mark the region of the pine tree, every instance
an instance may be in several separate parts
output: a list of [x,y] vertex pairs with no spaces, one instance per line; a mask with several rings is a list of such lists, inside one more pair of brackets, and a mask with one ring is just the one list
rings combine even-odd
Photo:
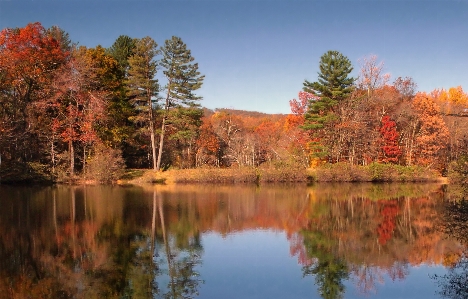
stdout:
[[198,63],[192,63],[194,59],[191,54],[191,52],[181,38],[173,36],[172,38],[165,41],[165,45],[161,49],[163,56],[160,63],[164,70],[163,72],[167,80],[166,93],[162,123],[160,135],[160,141],[158,159],[156,169],[159,170],[161,165],[161,161],[164,143],[165,131],[168,124],[169,114],[170,109],[175,108],[186,107],[192,109],[199,107],[198,101],[202,99],[193,92],[201,87],[204,79],[198,70]]
[[350,95],[353,90],[354,78],[348,77],[353,68],[349,59],[337,51],[329,51],[321,56],[319,66],[318,79],[315,83],[305,80],[303,90],[316,96],[319,98],[310,98],[308,105],[308,110],[305,115],[304,129],[309,132],[312,141],[309,146],[313,156],[321,159],[328,155],[329,149],[326,144],[333,140],[333,136],[327,136],[326,131],[324,127],[331,124],[337,119],[336,108],[339,103]]
[[349,59],[338,51],[327,51],[321,58],[319,65],[318,80],[314,82],[305,81],[303,90],[313,94],[319,96],[319,100],[314,100],[309,103],[309,108],[306,116],[306,129],[315,129],[322,128],[324,124],[334,119],[333,110],[339,102],[349,96],[352,92],[355,79],[347,76],[352,72],[353,68]]
[[149,130],[150,134],[153,165],[153,169],[157,170],[155,131],[155,124],[154,101],[159,91],[159,86],[158,81],[155,77],[157,72],[157,62],[155,59],[159,52],[157,48],[157,44],[151,37],[146,37],[136,40],[134,54],[128,59],[129,65],[127,84],[130,90],[129,94],[132,99],[133,104],[142,112],[140,117],[134,119],[138,122],[144,123]]
[[112,46],[106,50],[108,54],[110,54],[119,64],[122,72],[124,76],[127,76],[128,66],[129,68],[129,59],[134,53],[136,45],[136,40],[126,35],[120,35],[116,40]]
[[352,92],[355,79],[347,76],[352,72],[353,68],[349,59],[338,51],[329,51],[321,56],[320,64],[319,65],[320,71],[318,74],[318,81],[312,83],[306,80],[304,83],[304,90],[311,93],[337,101],[344,99]]

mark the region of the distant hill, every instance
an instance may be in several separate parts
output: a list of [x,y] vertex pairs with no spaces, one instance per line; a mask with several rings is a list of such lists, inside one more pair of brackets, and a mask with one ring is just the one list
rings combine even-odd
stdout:
[[276,121],[288,115],[284,114],[271,114],[254,111],[239,110],[235,109],[223,108],[217,108],[213,110],[207,108],[203,108],[204,114],[206,116],[210,116],[218,112],[223,112],[228,114],[240,116],[244,118],[265,119],[269,119],[273,121]]

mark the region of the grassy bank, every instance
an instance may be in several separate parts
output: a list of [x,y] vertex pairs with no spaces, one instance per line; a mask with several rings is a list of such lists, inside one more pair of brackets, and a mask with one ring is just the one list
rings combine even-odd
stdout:
[[436,171],[424,167],[416,166],[403,166],[391,164],[386,164],[374,163],[365,166],[353,165],[346,163],[338,163],[334,164],[327,164],[310,172],[313,181],[326,182],[428,182],[440,180],[440,174]]
[[132,170],[127,173],[119,183],[137,184],[142,183],[164,183],[168,184],[173,183],[226,183],[230,184],[235,183],[255,183],[278,182],[306,182],[310,181],[310,177],[305,169],[276,169],[272,168],[262,169],[247,167],[243,168],[205,168],[191,169],[169,170],[164,172],[160,172],[149,170]]
[[158,172],[150,170],[129,170],[120,182],[121,183],[137,184],[146,183],[163,183],[167,184],[176,183],[225,183],[229,184],[238,183],[251,183],[310,182],[432,182],[440,180],[440,175],[436,172],[420,167],[409,167],[387,164],[379,164],[375,163],[367,166],[358,166],[345,163],[338,163],[336,164],[328,164],[316,169],[306,169],[298,167],[262,168],[253,168],[249,167],[241,168],[206,168],[171,170],[163,172]]
[[[221,183],[225,184],[246,183],[253,183],[318,182],[432,182],[440,180],[440,174],[427,168],[415,166],[410,167],[388,164],[375,163],[365,166],[352,165],[345,163],[326,164],[318,168],[308,169],[297,166],[286,165],[254,168],[250,167],[178,169],[173,169],[161,172],[143,169],[127,169],[118,182],[120,184],[148,184],[197,183]],[[77,176],[72,179],[61,181],[49,175],[46,166],[25,164],[8,168],[4,167],[0,172],[0,183],[6,184],[17,183],[38,184],[64,182],[79,184],[97,184],[115,181],[111,180],[103,181],[89,174],[83,177]]]

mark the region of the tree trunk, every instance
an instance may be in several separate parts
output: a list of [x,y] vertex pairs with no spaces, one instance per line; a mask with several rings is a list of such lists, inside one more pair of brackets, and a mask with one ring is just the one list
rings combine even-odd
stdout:
[[158,157],[156,168],[155,170],[159,171],[161,166],[161,161],[163,149],[165,132],[166,121],[168,116],[170,100],[169,96],[171,91],[170,87],[172,83],[170,79],[168,83],[169,87],[167,93],[164,110],[165,110],[164,115],[162,121],[161,131],[160,135],[160,139]]
[[[157,165],[156,154],[156,146],[155,135],[154,120],[154,116],[150,92],[151,91],[147,91],[148,95],[149,116],[150,128],[151,147],[152,151],[153,169],[155,170],[159,170],[159,166]],[[159,159],[158,162],[159,164]]]
[[70,138],[69,142],[69,146],[70,162],[70,177],[73,177],[74,175],[74,149],[72,140]]
[[162,122],[160,137],[159,150],[158,156],[157,163],[155,170],[159,171],[160,170],[162,154],[163,150],[164,140],[165,130],[166,116],[164,116]]
[[53,135],[53,137],[51,143],[51,155],[52,169],[52,173],[55,174],[55,156],[54,139],[55,139]]
[[160,157],[158,160],[156,157],[156,146],[154,124],[152,121],[150,128],[151,142],[152,151],[153,169],[155,170],[159,170],[159,163]]

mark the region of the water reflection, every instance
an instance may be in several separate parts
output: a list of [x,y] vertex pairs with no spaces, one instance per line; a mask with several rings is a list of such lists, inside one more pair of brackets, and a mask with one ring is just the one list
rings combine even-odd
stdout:
[[[0,298],[209,298],[212,278],[211,266],[204,272],[203,263],[212,261],[213,257],[206,254],[204,236],[220,235],[224,237],[216,242],[225,242],[228,236],[240,235],[250,231],[271,231],[285,234],[291,256],[276,256],[259,266],[268,269],[268,263],[279,263],[292,257],[296,260],[297,272],[303,276],[303,280],[314,282],[317,294],[323,298],[342,298],[353,291],[361,295],[370,295],[385,291],[378,288],[388,278],[393,281],[404,280],[410,275],[412,267],[426,265],[442,265],[450,269],[433,279],[442,287],[441,295],[448,295],[457,287],[450,284],[455,276],[466,279],[466,254],[464,250],[468,233],[459,228],[461,222],[466,226],[466,218],[459,219],[456,215],[462,215],[467,202],[462,202],[461,206],[450,206],[446,192],[440,186],[411,184],[405,185],[342,184],[338,185],[296,186],[186,186],[116,187],[106,186],[68,187],[64,186],[41,188],[0,187]],[[279,279],[281,273],[268,273],[271,283]],[[236,253],[231,250],[226,259],[237,261]],[[238,264],[244,272],[252,270],[251,265]],[[250,284],[242,277],[236,277],[242,285]],[[297,287],[296,282],[281,287],[286,289]],[[223,266],[221,261],[216,272],[222,273]],[[271,249],[280,241],[274,239]],[[262,290],[255,290],[261,299]],[[458,238],[447,238],[448,233]]]
[[449,268],[448,274],[442,275],[434,275],[433,278],[437,281],[440,288],[439,293],[446,298],[454,298],[459,299],[464,298],[468,298],[468,202],[465,196],[461,199],[448,201],[445,206],[445,209],[443,215],[443,220],[441,223],[441,229],[448,235],[455,238],[465,245],[465,250],[458,254],[447,255],[445,262]]

